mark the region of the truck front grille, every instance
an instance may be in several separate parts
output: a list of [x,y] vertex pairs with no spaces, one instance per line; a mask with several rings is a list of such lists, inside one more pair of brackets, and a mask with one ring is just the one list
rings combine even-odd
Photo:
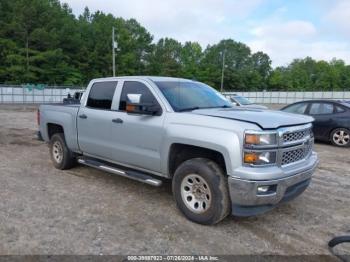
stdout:
[[306,125],[282,128],[280,131],[280,144],[282,148],[279,151],[279,160],[280,158],[279,164],[282,166],[294,163],[307,158],[310,154],[312,150],[314,138],[313,137],[312,127],[311,123]]
[[298,131],[292,132],[290,132],[283,134],[283,142],[286,143],[297,141],[301,140],[305,138],[309,135],[310,135],[311,130],[310,129],[307,129]]
[[283,153],[282,158],[282,165],[285,165],[302,160],[304,157],[304,150],[302,149],[298,149],[289,151]]
[[304,144],[304,146],[300,148],[295,149],[283,152],[282,154],[281,161],[281,165],[287,165],[301,160],[304,159],[309,156],[309,155],[312,150],[313,145],[312,141],[308,141],[308,143]]

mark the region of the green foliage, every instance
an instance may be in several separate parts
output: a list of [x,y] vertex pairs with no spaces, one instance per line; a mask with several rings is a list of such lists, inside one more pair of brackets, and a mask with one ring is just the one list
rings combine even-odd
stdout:
[[224,90],[342,90],[350,88],[350,66],[345,64],[343,60],[321,61],[316,61],[309,57],[295,60],[288,66],[272,69],[271,60],[268,55],[262,52],[252,53],[248,45],[229,39],[223,40],[204,49],[196,42],[187,42],[183,44],[174,39],[168,38],[163,38],[154,43],[152,35],[134,19],[125,20],[99,11],[91,13],[87,7],[79,17],[75,17],[67,4],[62,4],[57,0],[0,0],[0,83],[20,84],[25,83],[38,83],[62,85],[86,85],[92,78],[112,76],[112,42],[111,37],[112,27],[115,27],[116,39],[119,48],[116,52],[116,63],[117,75],[156,75],[181,77],[202,81],[216,88],[220,89],[223,60],[225,56],[224,81]]
[[300,91],[321,90],[350,90],[350,66],[345,65],[344,61],[334,59],[330,62],[322,61],[316,61],[309,57],[303,59],[295,59],[288,67],[279,67],[274,70],[269,80],[269,85],[271,89],[279,89]]

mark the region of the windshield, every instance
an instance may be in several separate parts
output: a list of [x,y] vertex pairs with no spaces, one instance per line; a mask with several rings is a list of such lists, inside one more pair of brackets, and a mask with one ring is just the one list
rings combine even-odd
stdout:
[[243,105],[247,105],[254,104],[246,98],[242,96],[235,96],[231,98],[233,98],[233,99],[238,101],[239,103],[239,104]]
[[157,81],[156,84],[159,88],[172,107],[176,112],[189,111],[197,109],[212,108],[225,108],[232,107],[231,103],[222,95],[214,89],[202,83],[197,82],[171,81]]

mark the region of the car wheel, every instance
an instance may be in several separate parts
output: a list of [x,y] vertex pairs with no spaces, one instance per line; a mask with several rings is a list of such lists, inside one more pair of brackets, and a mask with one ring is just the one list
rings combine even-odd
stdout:
[[74,166],[76,162],[75,159],[73,152],[69,150],[67,146],[65,141],[64,134],[60,133],[58,133],[53,135],[51,139],[49,144],[51,160],[56,168],[62,170],[68,169]]
[[349,147],[350,145],[350,132],[348,129],[344,128],[338,128],[334,130],[333,130],[331,134],[330,139],[332,143],[333,144],[337,146],[344,147]]
[[172,183],[172,189],[176,203],[181,212],[190,220],[197,223],[209,225],[217,223],[226,217],[230,212],[231,207],[228,190],[227,177],[216,163],[211,160],[202,158],[195,158],[186,161],[179,166],[175,172]]

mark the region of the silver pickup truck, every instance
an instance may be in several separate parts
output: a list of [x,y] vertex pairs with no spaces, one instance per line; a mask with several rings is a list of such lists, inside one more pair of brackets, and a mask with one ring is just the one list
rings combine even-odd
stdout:
[[301,194],[308,186],[318,162],[317,154],[313,150],[312,117],[304,116],[275,111],[232,107],[231,103],[211,87],[199,82],[175,78],[141,76],[143,77],[117,77],[92,80],[82,98],[80,105],[41,105],[39,111],[40,131],[44,140],[49,143],[51,159],[57,169],[68,169],[78,163],[159,187],[164,179],[171,179],[173,193],[177,206],[188,219],[201,224],[215,224],[230,214],[238,216],[249,216],[264,213],[279,204],[290,200]]

